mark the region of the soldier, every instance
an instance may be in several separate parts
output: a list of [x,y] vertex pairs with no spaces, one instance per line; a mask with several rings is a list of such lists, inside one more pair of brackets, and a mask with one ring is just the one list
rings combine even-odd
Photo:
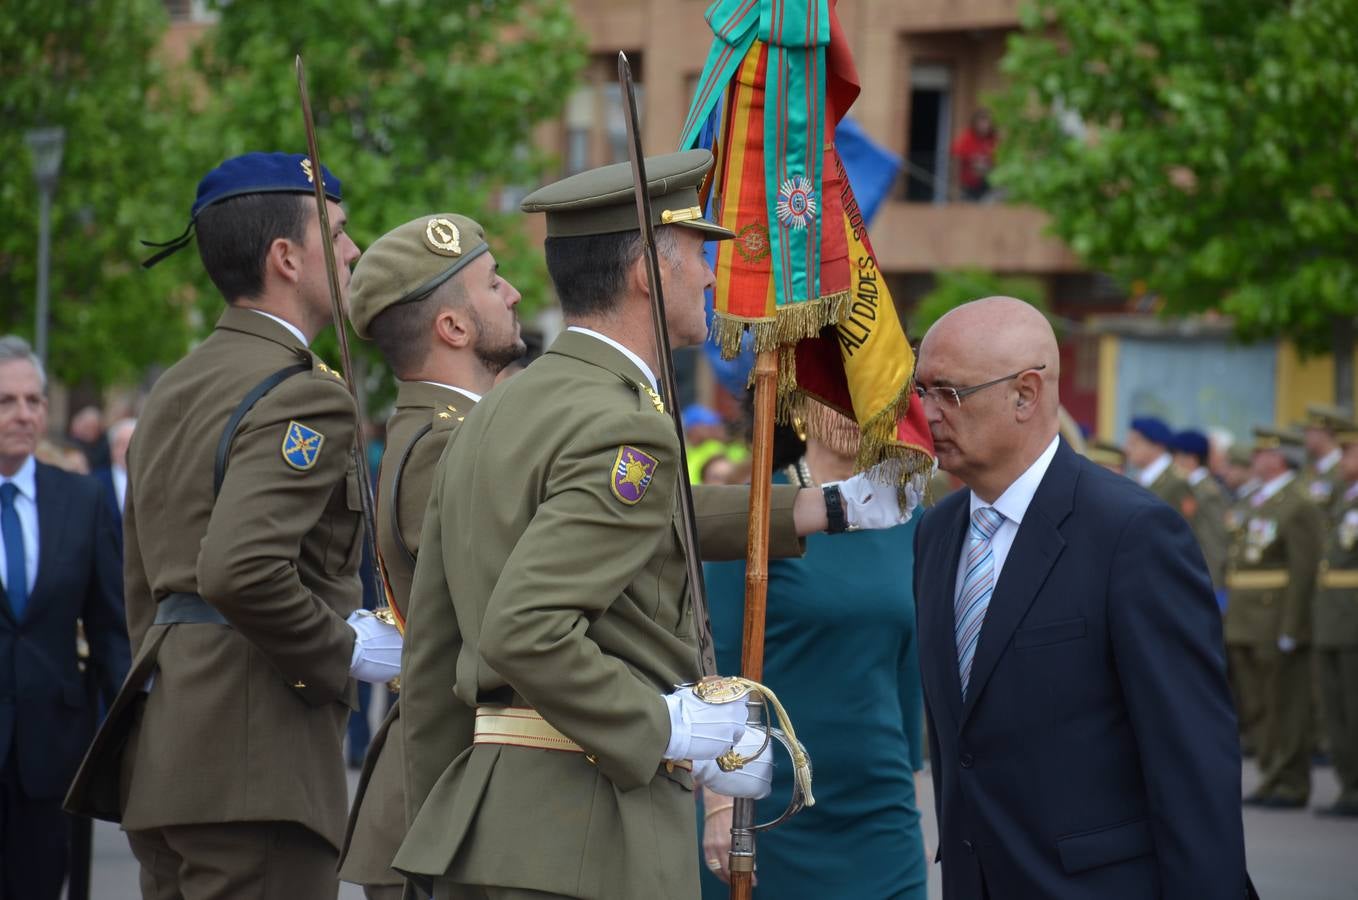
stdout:
[[1328,508],[1342,482],[1337,466],[1342,452],[1334,434],[1337,428],[1345,428],[1351,418],[1351,411],[1345,408],[1313,404],[1307,406],[1303,434],[1307,460],[1304,476],[1306,490],[1311,499],[1323,508]]
[[1229,596],[1224,635],[1240,693],[1236,700],[1242,726],[1256,749],[1263,782],[1245,802],[1274,809],[1304,807],[1310,790],[1311,672],[1311,604],[1323,545],[1325,520],[1295,475],[1302,462],[1299,438],[1287,432],[1256,428],[1253,467],[1261,486],[1249,496],[1247,517],[1232,544],[1226,580]]
[[1189,486],[1190,496],[1184,509],[1212,577],[1214,589],[1220,594],[1225,588],[1225,569],[1229,546],[1226,497],[1206,466],[1210,448],[1207,435],[1195,430],[1187,430],[1175,434],[1172,444],[1175,469]]
[[1122,448],[1111,442],[1101,441],[1093,441],[1087,448],[1086,455],[1090,460],[1117,474],[1124,474],[1126,462],[1126,455]]
[[[379,480],[378,539],[392,589],[391,602],[406,612],[424,514],[438,460],[446,443],[482,395],[490,390],[499,371],[526,351],[515,312],[521,295],[500,273],[481,226],[470,218],[450,213],[436,213],[408,222],[378,239],[363,255],[354,271],[350,316],[358,336],[373,340],[398,380],[396,408],[386,427],[388,436]],[[368,898],[400,898],[405,880],[389,867],[406,829],[401,761],[403,748],[399,701],[394,703],[368,749],[341,854],[340,879],[363,885]]]
[[[630,166],[616,165],[579,174],[529,195],[522,208],[547,214],[546,262],[569,327],[537,362],[489,394],[466,418],[436,468],[413,585],[401,700],[410,827],[393,867],[432,885],[436,898],[693,898],[698,892],[694,782],[730,795],[758,797],[769,789],[771,763],[722,774],[711,761],[734,743],[757,747],[760,735],[745,732],[743,704],[707,705],[682,685],[697,678],[694,611],[687,600],[684,541],[678,525],[679,443],[657,392],[647,270],[641,254]],[[715,279],[703,256],[704,241],[733,235],[703,218],[696,188],[713,163],[710,152],[698,150],[647,159],[670,338],[677,347],[699,343],[706,334],[702,295]],[[819,489],[775,488],[770,543],[773,556],[799,553],[798,535],[828,528],[885,527],[904,520],[895,493],[859,476]],[[708,487],[694,490],[705,555],[729,558],[744,554],[748,488]]]
[[1136,470],[1136,481],[1188,518],[1192,499],[1188,485],[1174,469],[1169,448],[1174,434],[1162,420],[1152,417],[1138,417],[1131,421],[1125,444],[1126,461]]
[[309,160],[300,155],[252,153],[225,161],[201,180],[183,246],[196,227],[202,264],[228,304],[211,335],[156,381],[127,458],[130,488],[125,501],[125,593],[134,664],[67,797],[70,810],[122,822],[141,868],[141,889],[147,898],[207,897],[334,898],[347,792],[342,746],[346,719],[356,704],[355,678],[384,683],[399,669],[399,634],[361,610],[358,571],[363,531],[352,447],[357,412],[341,377],[307,348],[332,319],[323,241],[332,242],[342,290],[359,251],[346,233],[338,179],[323,171],[331,233],[321,234]]
[[1350,424],[1334,434],[1343,454],[1335,469],[1340,485],[1331,508],[1333,513],[1326,557],[1322,563],[1313,622],[1320,699],[1330,752],[1342,793],[1334,804],[1319,810],[1322,814],[1349,817],[1358,817],[1358,425]]

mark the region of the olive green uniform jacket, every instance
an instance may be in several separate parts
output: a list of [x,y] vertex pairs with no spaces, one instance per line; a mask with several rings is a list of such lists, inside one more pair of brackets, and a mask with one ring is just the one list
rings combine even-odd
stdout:
[[1225,620],[1226,643],[1261,648],[1276,648],[1279,637],[1286,634],[1303,647],[1310,645],[1312,634],[1312,603],[1319,564],[1324,551],[1326,524],[1323,514],[1308,497],[1300,480],[1295,478],[1257,506],[1253,501],[1256,494],[1245,500],[1243,522],[1232,544],[1227,579],[1229,602]]
[[[692,898],[699,892],[693,781],[686,770],[661,765],[671,731],[663,694],[698,677],[694,615],[688,597],[677,498],[681,470],[674,426],[653,404],[642,372],[619,351],[590,336],[567,331],[540,360],[490,393],[469,415],[439,462],[416,569],[403,667],[402,725],[405,731],[407,799],[413,821],[393,867],[418,878],[439,877],[458,884],[495,885],[600,900]],[[585,754],[472,742],[474,708],[481,705],[528,705],[585,750]],[[730,558],[744,555],[748,489],[713,487],[694,492],[705,557]],[[773,556],[800,553],[791,514],[796,488],[774,491],[770,545]]]
[[[1341,483],[1335,492],[1332,521],[1320,578],[1321,586],[1317,596],[1314,613],[1314,643],[1317,648],[1336,649],[1358,648],[1358,488]],[[1358,692],[1358,684],[1352,688]]]
[[[128,831],[201,823],[284,821],[299,822],[338,848],[343,832],[347,793],[341,741],[357,693],[348,672],[355,638],[344,618],[360,605],[361,508],[351,448],[357,414],[343,381],[283,326],[249,309],[228,307],[210,336],[158,380],[146,403],[129,455],[129,485],[125,514],[125,592],[133,666],[74,783],[66,804],[73,811],[121,822]],[[220,493],[214,498],[214,456],[227,421],[248,392],[272,373],[301,361],[312,366],[266,393],[242,419],[232,443]],[[158,602],[175,592],[197,593],[231,624],[153,624]]]
[[1331,465],[1327,471],[1323,472],[1313,463],[1308,463],[1303,474],[1305,490],[1310,499],[1329,515],[1331,506],[1339,501],[1339,496],[1345,488],[1337,465]]
[[1188,520],[1208,567],[1215,588],[1224,588],[1227,561],[1229,556],[1230,538],[1228,532],[1228,501],[1220,485],[1208,474],[1195,483],[1189,483],[1190,498],[1185,502]]
[[[392,592],[391,602],[404,614],[407,610],[424,515],[437,463],[445,445],[476,401],[462,392],[424,381],[399,382],[394,412],[387,424],[387,441],[382,460],[377,508],[378,542]],[[402,766],[403,746],[399,701],[394,701],[383,723],[373,737],[364,762],[341,853],[340,879],[364,885],[396,885],[405,880],[389,867],[407,829]]]
[[1188,519],[1192,504],[1192,493],[1187,481],[1170,465],[1165,468],[1149,486],[1149,490]]

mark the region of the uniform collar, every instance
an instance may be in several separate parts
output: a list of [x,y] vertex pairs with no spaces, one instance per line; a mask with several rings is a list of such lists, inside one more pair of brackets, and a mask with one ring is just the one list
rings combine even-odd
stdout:
[[577,326],[571,326],[554,341],[548,352],[571,357],[599,367],[633,383],[652,385],[656,390],[654,375],[646,364],[634,353],[612,339],[593,331]]
[[1253,506],[1259,506],[1274,496],[1290,483],[1295,477],[1295,472],[1288,470],[1288,471],[1263,484],[1251,494],[1250,499]]
[[276,316],[253,309],[229,305],[223,312],[215,328],[235,331],[270,340],[290,349],[306,351],[308,345],[303,334],[294,326]]
[[1321,475],[1325,475],[1329,473],[1339,461],[1342,455],[1342,448],[1335,448],[1317,461],[1315,465],[1316,472]]
[[568,326],[567,331],[589,336],[605,343],[621,353],[636,366],[654,391],[659,391],[658,383],[655,375],[647,363],[631,350],[611,337],[582,326],[574,325]]
[[1139,473],[1137,481],[1144,487],[1149,488],[1171,464],[1173,458],[1167,453],[1162,453],[1160,456]]
[[36,460],[31,454],[12,477],[6,477],[0,474],[0,484],[13,482],[17,487],[19,492],[36,504]]
[[1189,475],[1186,480],[1191,487],[1195,487],[1208,477],[1210,473],[1205,467],[1200,466],[1191,473]]
[[440,383],[420,380],[405,381],[397,380],[398,390],[395,405],[399,408],[419,407],[430,408],[441,408],[449,403],[464,399],[472,404],[479,402],[480,396],[467,390]]

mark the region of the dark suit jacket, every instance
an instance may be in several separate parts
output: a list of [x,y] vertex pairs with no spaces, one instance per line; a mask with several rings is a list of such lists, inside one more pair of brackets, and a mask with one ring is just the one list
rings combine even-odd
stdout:
[[992,899],[1113,900],[1244,898],[1246,893],[1237,730],[1225,676],[1221,624],[1208,573],[1189,527],[1179,514],[1131,481],[1091,464],[1062,441],[1019,527],[983,623],[965,706],[962,702],[954,635],[954,596],[972,492],[960,489],[923,519],[917,533],[915,587],[945,900],[978,900],[983,880]]
[[111,466],[106,466],[97,469],[91,473],[100,485],[101,494],[112,521],[113,529],[119,540],[119,553],[121,557],[122,523],[122,513],[118,505],[117,494]]
[[97,712],[77,665],[77,618],[82,619],[90,651],[89,668],[106,700],[112,699],[128,669],[130,658],[122,601],[121,563],[111,519],[96,480],[39,463],[36,468],[39,550],[36,580],[21,619],[17,621],[7,600],[0,596],[0,761],[0,768],[17,765],[21,785],[29,798],[61,799],[93,735]]

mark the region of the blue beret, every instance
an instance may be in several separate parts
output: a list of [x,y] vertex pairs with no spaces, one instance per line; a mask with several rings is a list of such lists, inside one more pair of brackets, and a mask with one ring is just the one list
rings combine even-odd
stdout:
[[681,421],[685,427],[719,426],[723,424],[721,417],[713,410],[705,406],[695,403],[684,408],[681,412]]
[[1170,446],[1173,451],[1191,454],[1205,460],[1209,456],[1210,446],[1208,437],[1200,431],[1190,429],[1176,433]]
[[[176,239],[163,243],[141,242],[148,246],[161,248],[159,252],[144,262],[142,267],[149,268],[191,242],[196,219],[204,209],[223,200],[247,194],[270,193],[291,193],[314,194],[310,158],[303,154],[251,152],[224,161],[211,171],[199,182],[195,201],[191,209],[189,227]],[[323,183],[326,195],[336,202],[342,202],[341,182],[323,165]]]
[[1153,443],[1169,447],[1173,439],[1173,433],[1167,424],[1158,418],[1150,417],[1139,417],[1132,419],[1130,424],[1131,428]]

